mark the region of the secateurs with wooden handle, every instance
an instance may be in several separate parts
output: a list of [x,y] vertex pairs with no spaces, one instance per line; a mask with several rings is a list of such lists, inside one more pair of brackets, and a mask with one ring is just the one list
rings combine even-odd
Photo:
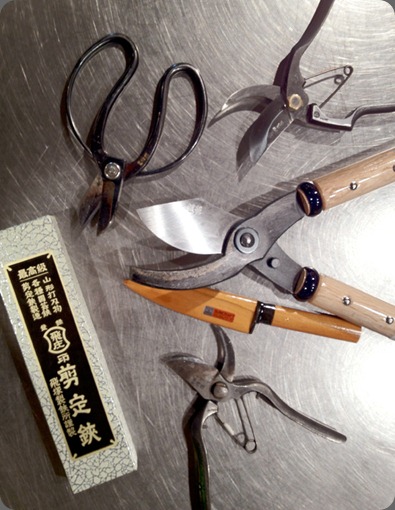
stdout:
[[255,215],[242,219],[204,202],[189,200],[155,206],[139,210],[139,215],[150,230],[169,244],[185,251],[201,253],[202,244],[206,254],[219,254],[216,259],[211,258],[205,263],[184,269],[160,270],[138,267],[131,268],[131,279],[143,284],[170,289],[188,289],[210,286],[234,276],[248,266],[300,300],[307,301],[315,306],[344,319],[382,334],[395,340],[395,306],[326,276],[321,275],[314,269],[301,266],[284,252],[277,243],[282,234],[302,218],[315,216],[322,211],[338,205],[395,181],[395,150],[391,149],[338,169],[311,182],[303,182],[292,192],[264,207]]

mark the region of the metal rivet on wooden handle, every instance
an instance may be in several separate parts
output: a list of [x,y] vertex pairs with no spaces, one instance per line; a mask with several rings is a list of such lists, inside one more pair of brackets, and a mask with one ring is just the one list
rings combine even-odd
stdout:
[[318,190],[322,199],[323,209],[328,209],[335,206],[395,182],[395,149],[391,149],[386,151],[372,156],[337,170],[314,180],[314,183]]
[[319,284],[313,296],[309,301],[311,304],[352,322],[358,324],[381,334],[395,340],[395,306],[329,277],[320,275]]

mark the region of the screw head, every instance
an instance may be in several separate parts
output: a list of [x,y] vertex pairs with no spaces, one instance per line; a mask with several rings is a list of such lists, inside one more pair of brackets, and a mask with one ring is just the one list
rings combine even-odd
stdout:
[[349,186],[350,190],[354,191],[358,189],[359,185],[356,181],[352,181]]
[[296,111],[300,109],[303,105],[303,100],[299,94],[292,94],[287,98],[288,102],[288,107],[291,109]]
[[110,180],[114,180],[118,178],[120,176],[121,172],[121,166],[114,162],[108,162],[104,168],[104,174],[106,178]]
[[212,389],[212,393],[216,399],[222,399],[227,396],[229,391],[228,388],[225,383],[220,382],[216,382],[218,383],[215,383]]
[[348,296],[343,297],[343,301],[342,299],[344,305],[347,306],[351,305],[351,301],[352,302],[350,297]]
[[254,229],[246,227],[247,228],[241,228],[236,232],[234,242],[237,249],[241,252],[246,254],[253,253],[257,249],[259,242],[259,235]]
[[386,318],[386,323],[390,325],[392,325],[395,321],[394,317],[388,316]]
[[245,232],[247,233],[243,233],[240,237],[240,243],[244,248],[248,248],[248,249],[254,246],[255,242],[255,238],[254,237],[250,232]]

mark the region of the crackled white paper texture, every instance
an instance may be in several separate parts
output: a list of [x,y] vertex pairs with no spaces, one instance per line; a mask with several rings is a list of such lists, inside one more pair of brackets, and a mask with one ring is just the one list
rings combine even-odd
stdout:
[[[38,396],[61,460],[72,489],[76,493],[131,472],[137,469],[137,456],[130,433],[127,426],[93,325],[54,217],[46,216],[38,219],[0,232],[0,291],[34,387]],[[114,438],[107,447],[79,457],[72,456],[65,432],[58,414],[35,349],[15,293],[7,273],[12,265],[35,256],[49,253],[53,257],[65,291],[94,380]],[[77,412],[86,413],[87,424],[86,431],[92,428],[92,434],[81,434],[82,447],[90,441],[100,440],[99,433],[93,429],[93,423],[89,422],[88,405],[84,409],[82,396],[76,391],[73,403]]]

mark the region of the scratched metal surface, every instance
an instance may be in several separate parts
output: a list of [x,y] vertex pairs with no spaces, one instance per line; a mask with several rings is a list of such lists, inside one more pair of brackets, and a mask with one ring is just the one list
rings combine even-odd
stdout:
[[[160,308],[128,292],[121,283],[130,265],[165,261],[178,255],[153,238],[139,222],[135,209],[159,202],[199,196],[225,208],[245,214],[310,174],[346,158],[389,144],[394,136],[394,115],[362,119],[352,133],[339,134],[293,128],[284,134],[242,181],[238,179],[235,160],[237,145],[253,114],[237,113],[206,131],[198,149],[182,168],[166,176],[136,180],[125,188],[113,228],[98,238],[91,228],[80,233],[75,220],[78,204],[96,169],[67,135],[60,107],[64,83],[78,56],[99,37],[113,31],[125,32],[139,45],[141,60],[139,70],[110,117],[108,146],[124,155],[137,154],[148,128],[153,90],[162,72],[173,62],[188,61],[201,69],[210,99],[210,119],[230,94],[242,87],[272,81],[277,64],[303,32],[318,2],[314,0],[287,1],[131,0],[16,0],[3,8],[0,17],[1,107],[0,111],[1,175],[0,228],[4,228],[50,213],[57,217],[104,350],[139,456],[139,471],[75,496],[64,479],[5,314],[1,311],[0,400],[0,499],[13,510],[182,509],[189,508],[187,460],[181,422],[194,393],[159,361],[163,355],[183,350],[214,362],[216,354],[214,336],[207,325]],[[250,336],[229,332],[235,348],[238,373],[257,376],[267,382],[293,407],[341,431],[349,438],[345,445],[331,443],[306,431],[256,399],[249,399],[249,408],[260,447],[253,456],[242,451],[211,421],[204,433],[209,453],[213,509],[380,510],[389,507],[395,496],[395,409],[393,403],[395,344],[391,341],[366,329],[357,345],[261,326]],[[394,185],[295,225],[282,239],[282,246],[300,262],[394,303],[393,225]],[[324,27],[302,62],[305,76],[335,65],[353,64],[355,71],[351,80],[327,107],[330,113],[344,114],[360,104],[394,101],[395,43],[395,20],[392,8],[383,0],[337,0]],[[85,127],[123,63],[115,52],[85,73],[79,96],[78,121]],[[160,158],[167,159],[180,142],[191,113],[187,84],[178,79],[172,90],[170,116]],[[293,304],[286,295],[246,271],[219,287],[270,302]]]

